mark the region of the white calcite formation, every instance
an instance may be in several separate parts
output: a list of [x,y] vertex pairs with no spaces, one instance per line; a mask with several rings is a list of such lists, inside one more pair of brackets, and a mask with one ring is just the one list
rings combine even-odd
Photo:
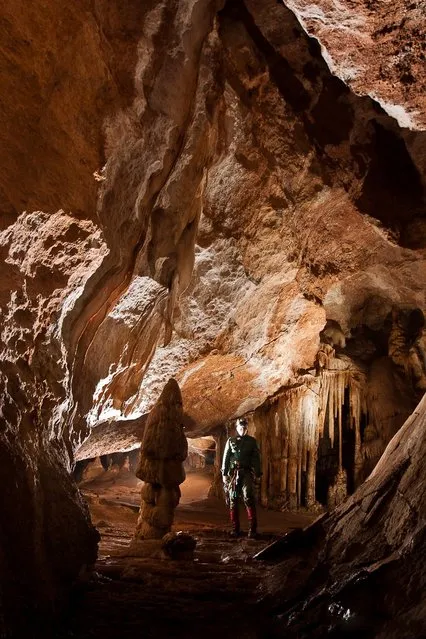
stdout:
[[[331,505],[330,493],[334,480],[349,471],[343,465],[350,466],[352,486],[359,484],[364,451],[361,436],[362,417],[366,419],[367,414],[366,389],[366,376],[364,372],[352,366],[350,362],[332,358],[330,362],[330,368],[324,368],[316,375],[305,377],[302,384],[285,390],[254,412],[251,419],[254,431],[260,443],[263,463],[262,496],[264,505],[274,505],[293,509],[303,506],[314,509],[320,501],[315,487],[318,481],[325,482],[325,492],[320,500],[323,506]],[[348,431],[352,431],[352,448],[347,459],[343,457],[344,436],[348,436]],[[331,465],[321,470],[321,463],[328,459]],[[341,499],[347,496],[346,479],[345,488]]]

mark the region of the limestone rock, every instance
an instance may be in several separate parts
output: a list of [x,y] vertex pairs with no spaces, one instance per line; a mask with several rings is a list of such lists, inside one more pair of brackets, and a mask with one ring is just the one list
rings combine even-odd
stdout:
[[333,510],[337,506],[344,502],[347,496],[348,492],[347,483],[347,473],[345,469],[340,469],[337,474],[334,484],[330,486],[328,490],[327,501],[327,506],[329,510]]
[[140,510],[140,518],[147,522],[152,528],[157,528],[169,530],[173,522],[174,510],[175,506],[171,505],[171,507],[147,504],[142,503]]
[[[370,360],[383,354],[368,332],[386,339],[388,317],[394,307],[425,308],[425,263],[420,248],[422,235],[411,230],[423,208],[424,182],[421,163],[424,134],[412,132],[409,145],[406,130],[368,98],[360,98],[329,72],[329,57],[309,39],[293,14],[280,2],[251,0],[227,5],[219,17],[219,37],[222,50],[225,85],[221,105],[227,121],[227,141],[211,166],[203,195],[204,206],[196,240],[194,272],[190,285],[179,298],[175,321],[176,331],[168,347],[157,350],[140,387],[137,402],[143,411],[149,409],[168,375],[173,374],[180,381],[186,408],[195,425],[193,435],[205,434],[236,416],[254,410],[281,388],[294,384],[297,371],[313,368],[321,337],[337,326],[336,347]],[[341,10],[351,24],[366,15],[361,1],[356,8],[342,4]],[[318,16],[334,13],[330,3],[318,3]],[[330,34],[348,31],[346,21]],[[400,170],[385,158],[399,157]],[[411,408],[419,397],[412,391]],[[426,111],[418,101],[420,119]]]
[[[308,552],[302,557],[297,549],[292,551],[293,559],[285,558],[275,570],[275,575],[269,578],[269,587],[281,591],[279,625],[286,628],[286,636],[297,637],[311,631],[313,622],[320,637],[322,633],[344,634],[348,621],[354,630],[368,626],[368,631],[375,637],[422,636],[424,629],[424,602],[421,595],[425,584],[425,494],[423,487],[426,480],[424,460],[426,440],[426,395],[418,407],[391,441],[372,474],[354,494],[321,523],[322,531],[311,543]],[[286,592],[288,576],[298,574],[297,582],[293,577],[293,590]]]
[[129,547],[125,551],[125,556],[156,559],[164,559],[164,552],[162,546],[162,542],[161,538],[156,539],[147,537],[149,538],[133,538]]
[[167,383],[157,403],[151,412],[147,420],[141,445],[139,466],[135,474],[145,482],[141,491],[141,504],[140,513],[135,535],[136,539],[160,538],[171,529],[175,509],[179,502],[180,496],[179,484],[185,480],[185,472],[183,468],[183,461],[187,458],[188,446],[183,430],[183,418],[182,399],[179,387],[176,381],[172,378]]
[[141,445],[141,456],[146,459],[183,462],[187,455],[188,445],[183,431],[184,425],[183,420],[182,399],[179,387],[175,380],[171,379],[166,385],[155,406],[149,416]]
[[151,483],[145,482],[141,489],[141,497],[142,501],[146,504],[155,504],[157,498],[158,492],[158,487]]
[[142,457],[135,475],[146,482],[153,484],[159,484],[169,488],[182,483],[185,479],[185,473],[182,465],[182,461],[170,460],[164,460],[146,459]]
[[172,559],[182,559],[187,560],[193,558],[196,545],[196,539],[192,536],[181,531],[176,533],[169,533],[164,536],[162,540],[162,547],[165,554]]
[[286,4],[294,11],[307,31],[319,39],[331,70],[335,73],[358,93],[375,96],[384,110],[398,118],[401,126],[426,128],[424,56],[421,44],[421,34],[425,32],[426,20],[421,2],[406,3],[401,0],[394,1],[391,12],[385,3],[372,3],[367,0],[344,0],[337,3],[327,0],[321,0],[315,4],[302,0],[286,0]]

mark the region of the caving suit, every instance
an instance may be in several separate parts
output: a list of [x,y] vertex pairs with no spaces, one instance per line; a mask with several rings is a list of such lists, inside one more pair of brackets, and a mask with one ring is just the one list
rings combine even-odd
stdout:
[[261,476],[260,454],[256,439],[248,435],[244,435],[229,438],[226,444],[222,464],[222,472],[229,500],[230,517],[234,533],[238,535],[240,531],[239,510],[239,499],[242,495],[247,512],[249,523],[249,535],[255,535],[257,528],[256,506],[254,484]]

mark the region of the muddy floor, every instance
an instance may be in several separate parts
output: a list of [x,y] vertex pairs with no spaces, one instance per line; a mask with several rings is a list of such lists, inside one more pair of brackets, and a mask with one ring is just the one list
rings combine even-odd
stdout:
[[[268,612],[259,602],[262,596],[262,580],[269,565],[252,558],[256,553],[288,530],[307,525],[315,518],[310,514],[278,513],[259,508],[259,539],[251,540],[245,535],[236,540],[230,539],[226,506],[220,499],[207,498],[212,476],[207,472],[191,472],[182,486],[182,498],[176,513],[174,529],[189,532],[198,540],[193,561],[154,560],[131,557],[126,554],[136,523],[141,483],[128,470],[117,472],[109,471],[87,479],[80,487],[88,502],[92,518],[101,535],[95,574],[84,586],[76,590],[74,602],[57,637],[93,638],[126,637],[160,638],[165,637],[211,639],[243,639],[266,638],[268,634]],[[247,522],[242,512],[242,527],[247,529]]]

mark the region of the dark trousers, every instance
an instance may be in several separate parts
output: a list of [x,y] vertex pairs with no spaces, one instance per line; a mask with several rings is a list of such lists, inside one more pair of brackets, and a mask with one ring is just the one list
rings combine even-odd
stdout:
[[229,490],[229,497],[230,517],[234,532],[239,533],[240,529],[239,504],[241,496],[246,507],[249,523],[249,531],[256,534],[257,526],[256,502],[253,478],[251,471],[244,469],[235,469],[232,475]]

